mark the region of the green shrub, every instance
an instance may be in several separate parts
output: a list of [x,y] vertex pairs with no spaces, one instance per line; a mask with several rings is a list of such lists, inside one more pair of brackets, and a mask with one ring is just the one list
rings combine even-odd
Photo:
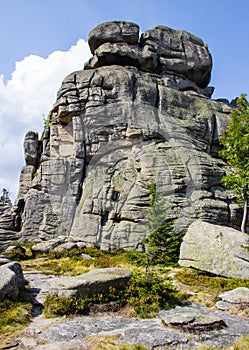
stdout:
[[62,297],[56,296],[58,295],[47,296],[44,306],[45,308],[44,312],[46,316],[58,316],[76,314],[83,314],[85,315],[89,313],[91,306],[98,304],[106,304],[115,303],[115,308],[124,306],[128,304],[134,311],[134,315],[142,318],[149,317],[154,317],[160,309],[168,309],[180,303],[185,299],[184,295],[176,291],[176,290],[172,283],[159,276],[154,272],[150,272],[145,275],[137,271],[133,275],[127,288],[120,290],[110,288],[109,293],[96,295],[92,297],[72,298]]
[[16,261],[21,261],[29,259],[29,256],[26,255],[25,250],[24,252],[21,246],[19,248],[18,246],[15,248],[8,252],[4,252],[4,254],[8,259]]
[[4,341],[16,331],[21,329],[28,325],[31,319],[32,304],[28,297],[27,293],[25,290],[21,295],[18,300],[14,300],[6,299],[0,303],[0,315],[1,313],[0,322],[0,342],[3,344]]

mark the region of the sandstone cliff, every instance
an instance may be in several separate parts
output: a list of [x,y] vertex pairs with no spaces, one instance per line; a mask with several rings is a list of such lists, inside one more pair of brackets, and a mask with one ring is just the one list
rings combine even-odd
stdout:
[[149,184],[155,184],[162,208],[159,217],[176,217],[176,230],[185,230],[195,218],[223,225],[236,226],[239,212],[232,196],[220,183],[226,169],[224,162],[218,158],[218,138],[228,123],[231,106],[227,103],[210,99],[214,88],[208,87],[212,65],[212,59],[207,47],[200,38],[186,32],[173,30],[167,27],[159,26],[145,32],[139,38],[139,28],[136,24],[124,22],[109,22],[98,26],[89,35],[89,43],[93,56],[82,71],[74,72],[64,79],[40,140],[36,132],[27,132],[24,143],[26,165],[21,172],[19,194],[12,215],[11,227],[20,232],[21,241],[36,241],[65,236],[70,240],[80,241],[106,249],[121,247],[129,249],[136,249],[148,233],[147,227],[149,203]]

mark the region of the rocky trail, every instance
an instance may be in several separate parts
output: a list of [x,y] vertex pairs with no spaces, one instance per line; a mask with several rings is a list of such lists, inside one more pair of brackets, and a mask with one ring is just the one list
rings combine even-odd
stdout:
[[34,301],[33,319],[30,325],[18,333],[9,346],[1,349],[23,349],[50,350],[97,349],[94,344],[99,344],[108,336],[117,343],[141,344],[150,349],[196,349],[201,345],[221,347],[232,345],[239,337],[249,334],[249,319],[244,318],[221,311],[214,311],[200,304],[188,303],[168,311],[161,311],[155,319],[139,319],[120,316],[104,313],[92,316],[45,318],[42,313],[42,305],[52,283],[61,278],[53,275],[45,275],[36,271],[24,271],[24,275],[30,286],[31,295]]

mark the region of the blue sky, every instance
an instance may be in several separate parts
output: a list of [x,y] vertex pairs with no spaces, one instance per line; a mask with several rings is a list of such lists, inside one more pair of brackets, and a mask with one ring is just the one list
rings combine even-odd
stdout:
[[184,29],[202,38],[208,45],[213,58],[213,67],[211,85],[215,87],[213,98],[226,98],[230,100],[241,94],[249,92],[249,71],[248,67],[249,47],[249,28],[248,24],[249,10],[249,0],[243,0],[156,0],[152,1],[128,0],[119,2],[111,0],[94,0],[90,1],[80,0],[0,0],[1,17],[0,26],[0,42],[1,48],[0,71],[0,101],[1,105],[0,116],[0,156],[2,160],[0,167],[0,188],[5,187],[9,188],[14,197],[17,191],[17,182],[20,169],[23,165],[22,144],[23,136],[29,129],[41,131],[44,117],[52,106],[60,83],[65,75],[76,69],[81,69],[89,54],[86,42],[89,31],[98,24],[107,21],[120,19],[134,22],[140,25],[141,31],[149,29],[158,24],[165,25],[175,29]]

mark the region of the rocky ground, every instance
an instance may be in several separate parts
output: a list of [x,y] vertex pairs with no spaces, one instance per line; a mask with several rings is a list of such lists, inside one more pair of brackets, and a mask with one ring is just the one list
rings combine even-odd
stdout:
[[97,339],[98,344],[108,336],[117,343],[141,344],[145,346],[149,349],[196,349],[201,345],[221,347],[232,345],[239,337],[249,334],[249,319],[240,317],[223,311],[214,311],[199,304],[191,303],[181,306],[169,311],[161,311],[155,319],[138,319],[126,317],[119,314],[104,313],[91,316],[87,316],[64,318],[65,317],[45,319],[42,313],[42,305],[51,286],[55,281],[59,282],[62,277],[44,275],[36,271],[25,271],[24,275],[30,286],[30,291],[35,301],[33,313],[34,317],[30,325],[19,333],[12,341],[8,348],[23,350],[30,349],[42,350],[57,349],[69,350],[78,349],[93,349]]

